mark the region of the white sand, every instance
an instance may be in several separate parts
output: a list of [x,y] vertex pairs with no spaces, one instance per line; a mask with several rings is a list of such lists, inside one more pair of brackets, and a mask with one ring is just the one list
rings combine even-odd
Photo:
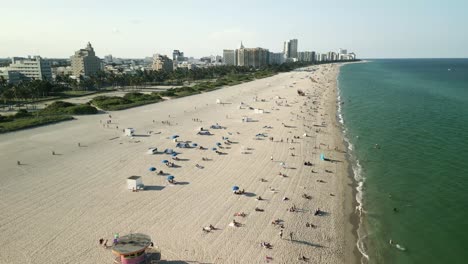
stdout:
[[[333,163],[320,161],[320,152],[333,159],[344,160],[344,154],[333,150],[335,146],[344,149],[336,118],[336,87],[337,65],[320,66],[316,73],[302,72],[284,73],[268,78],[203,94],[112,113],[112,124],[106,129],[100,122],[108,119],[107,114],[78,117],[78,120],[6,134],[0,136],[0,263],[112,263],[114,257],[110,251],[98,246],[98,238],[111,239],[114,232],[124,235],[131,232],[139,232],[149,234],[165,260],[207,263],[264,263],[266,255],[272,258],[272,263],[298,263],[297,256],[304,255],[313,263],[351,263],[354,243],[349,218],[351,199],[346,163]],[[178,157],[189,160],[176,162],[181,168],[168,168],[160,162],[171,157],[167,155],[147,155],[145,150],[152,145],[160,149],[173,148],[182,153]],[[126,189],[126,177],[139,174],[150,190],[135,193]],[[181,140],[190,140],[210,150],[177,149],[169,136],[179,134]],[[238,144],[232,144],[230,149],[219,149],[228,155],[217,155],[211,149],[225,135]],[[147,171],[152,166],[172,174],[182,185],[168,186],[165,181],[166,177]],[[297,88],[318,96],[318,112],[300,113],[313,106],[312,100],[297,95]],[[215,136],[195,136],[198,126],[206,127],[217,122],[228,129],[224,130],[209,129]],[[152,136],[130,138],[123,136],[122,129],[126,127],[134,127],[139,135],[153,130]],[[259,202],[249,195],[234,195],[230,190],[234,184],[248,192],[266,199]],[[254,114],[252,110],[238,108],[241,101],[249,105],[267,110],[272,113]],[[284,220],[284,240],[279,239],[279,228],[269,224],[276,218]],[[257,133],[265,133],[276,141],[283,137],[284,143],[253,139]],[[310,126],[323,123],[327,124],[317,135],[314,129],[304,128],[303,124]],[[281,106],[276,110],[271,110],[277,100],[289,102],[290,107]],[[209,233],[203,233],[201,228],[210,224],[220,229]],[[251,117],[259,122],[241,123],[242,115]],[[237,228],[227,226],[234,218],[244,226]],[[241,146],[252,147],[251,154],[241,154]],[[273,249],[260,248],[261,241],[272,243]],[[317,207],[326,212],[324,216],[312,215]],[[296,169],[280,169],[280,160]],[[294,213],[286,210],[293,205],[304,211]],[[285,142],[294,136],[300,136],[293,145]],[[237,212],[247,212],[246,218],[232,216]],[[300,197],[304,193],[312,196],[311,201]],[[317,228],[305,227],[306,221],[315,224]],[[267,102],[253,102],[254,95]],[[312,76],[319,81],[315,84],[305,76]],[[161,120],[169,120],[173,125],[162,125]],[[315,166],[304,166],[303,161],[311,161]],[[230,104],[215,104],[217,98]],[[288,174],[286,178],[278,176],[279,171]],[[287,238],[290,232],[294,233],[292,242]],[[256,205],[265,212],[254,212]],[[278,193],[272,193],[268,187],[276,188]],[[202,123],[193,122],[193,118],[202,119]],[[212,161],[202,161],[201,157],[209,157]],[[312,137],[302,137],[307,130]],[[321,151],[313,148],[323,143]],[[194,167],[197,163],[205,167],[201,169]],[[286,129],[281,123],[295,127]],[[17,160],[25,164],[17,167]],[[269,124],[273,129],[262,129]],[[290,201],[281,201],[285,195]],[[325,168],[334,173],[324,173]],[[259,182],[263,177],[269,182]],[[327,183],[317,183],[320,178]],[[311,168],[319,173],[311,173]]]

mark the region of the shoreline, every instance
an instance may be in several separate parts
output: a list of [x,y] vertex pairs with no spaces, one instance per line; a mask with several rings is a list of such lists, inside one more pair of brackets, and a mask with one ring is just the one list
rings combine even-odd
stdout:
[[[147,233],[153,237],[164,259],[222,263],[265,263],[265,256],[271,257],[275,263],[296,263],[298,256],[305,256],[315,263],[350,263],[355,245],[350,218],[352,189],[349,184],[348,162],[344,153],[332,149],[345,150],[337,115],[337,65],[314,66],[315,72],[289,72],[207,93],[111,113],[113,122],[105,128],[100,122],[103,116],[81,116],[72,124],[63,123],[0,135],[0,149],[10,153],[1,160],[0,195],[9,198],[9,203],[0,203],[0,208],[6,216],[0,223],[8,240],[0,239],[0,245],[5,253],[0,262],[21,263],[33,256],[39,261],[52,261],[68,263],[67,261],[108,263],[113,254],[95,245],[100,236],[107,238],[116,232],[123,235],[132,232]],[[169,136],[176,134],[183,140],[189,140],[209,148],[229,132],[230,140],[238,143],[225,146],[226,155],[216,155],[212,150],[178,149],[183,160],[178,162],[179,168],[161,167],[162,154],[152,155],[145,154],[146,148],[155,146],[161,149],[175,147]],[[139,174],[150,190],[136,193],[127,190],[125,186],[126,177]],[[183,185],[168,186],[165,179],[147,171],[149,166],[155,166],[175,176]],[[269,223],[274,219],[282,219],[286,225],[285,234],[294,233],[294,240],[278,237],[279,229]],[[207,127],[218,122],[227,129],[210,129],[215,136],[196,136],[197,127]],[[122,135],[121,129],[126,127],[134,127],[139,135],[149,130],[154,133],[132,139]],[[228,226],[235,212],[247,212],[246,218],[235,218],[244,225],[234,229]],[[234,184],[248,191],[249,196],[236,196],[230,191]],[[239,101],[253,107],[265,109],[270,113],[259,114],[246,107],[239,109]],[[316,98],[317,104],[295,92],[300,88]],[[331,158],[342,161],[336,163],[320,161],[320,151]],[[207,234],[199,229],[211,223],[219,229]],[[262,249],[258,244],[262,241],[273,243],[273,250]],[[254,135],[262,132],[276,139],[272,142],[267,138],[258,140]],[[245,115],[255,118],[257,122],[240,122]],[[313,216],[316,208],[324,209],[325,215]],[[251,153],[241,154],[242,147],[252,147]],[[320,76],[320,81],[314,84],[308,76]],[[291,212],[287,209],[293,205],[300,208],[300,212]],[[69,240],[74,242],[73,252],[66,245]],[[294,136],[299,137],[294,144],[286,142]],[[281,168],[280,161],[288,164],[292,168]],[[304,161],[313,162],[313,167],[303,166]],[[170,120],[171,125],[160,125],[164,120]],[[303,199],[302,194],[309,194],[313,199]],[[286,173],[286,177],[278,177],[278,171]],[[228,104],[215,104],[218,98]],[[263,196],[264,201],[255,200],[255,196]],[[306,227],[310,220],[316,228]],[[210,161],[200,160],[202,155],[208,157]],[[253,211],[254,207],[261,207],[262,212]],[[291,201],[284,201],[281,197],[288,197]],[[24,165],[16,166],[17,159]],[[326,123],[319,128],[311,126]],[[194,165],[201,163],[203,170]],[[194,122],[194,117],[203,121]],[[52,150],[59,155],[50,155]],[[312,168],[319,173],[310,173]]]
[[[353,245],[353,254],[355,258],[355,263],[368,263],[369,257],[363,246],[359,232],[363,226],[362,227],[363,216],[358,214],[358,211],[361,212],[363,203],[362,198],[363,198],[362,187],[364,179],[359,179],[356,177],[363,177],[360,175],[361,165],[359,164],[359,160],[353,160],[353,146],[346,134],[346,127],[344,121],[341,105],[342,101],[338,79],[340,74],[338,72],[337,79],[337,122],[341,128],[340,130],[343,140],[343,144],[346,150],[347,169],[349,178],[351,182],[348,186],[351,188],[350,193],[352,200],[351,208],[348,210],[349,214],[349,220],[352,225],[352,229],[351,231],[355,241]],[[368,60],[357,62],[353,63],[368,63]],[[341,64],[340,69],[344,66],[347,64]],[[353,163],[357,163],[354,166]]]
[[343,63],[336,66],[338,67],[335,80],[336,84],[334,88],[335,94],[334,100],[332,101],[335,106],[334,112],[335,118],[333,126],[337,128],[336,135],[339,139],[339,149],[346,150],[344,154],[344,164],[342,172],[346,176],[343,180],[342,184],[345,200],[343,205],[343,209],[348,220],[345,230],[345,255],[347,260],[346,263],[361,263],[361,259],[362,255],[357,247],[358,239],[359,217],[357,214],[355,209],[358,204],[355,197],[357,193],[356,189],[357,185],[352,168],[352,162],[350,159],[350,151],[346,139],[344,123],[340,123],[341,107],[339,81],[338,81],[341,69],[345,64]]

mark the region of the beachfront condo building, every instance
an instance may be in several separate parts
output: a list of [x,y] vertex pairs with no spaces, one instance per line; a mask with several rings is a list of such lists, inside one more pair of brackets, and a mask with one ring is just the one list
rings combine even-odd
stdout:
[[164,55],[159,54],[156,54],[153,56],[153,60],[152,69],[156,71],[164,71],[169,72],[173,71],[174,67],[173,62],[170,58]]
[[95,55],[95,52],[91,44],[89,41],[85,49],[81,49],[75,52],[75,53],[71,58],[71,65],[73,74],[77,79],[81,76],[85,77],[90,76],[102,70],[103,69],[101,59]]
[[52,80],[52,75],[51,66],[49,61],[43,59],[39,56],[35,56],[33,57],[29,56],[28,58],[22,58],[14,57],[9,67],[5,70],[5,74],[8,78],[10,83],[14,83],[19,81],[42,80]]
[[305,51],[301,52],[298,52],[298,61],[307,62],[315,62],[315,56],[316,56],[314,51]]
[[234,66],[237,65],[237,54],[236,50],[225,50],[227,49],[223,50],[223,63],[226,65]]
[[237,56],[237,65],[240,66],[252,67],[257,68],[266,65],[268,65],[269,61],[269,50],[257,47],[259,48],[245,48],[241,41],[241,45],[240,49],[236,50]]
[[280,52],[278,53],[270,52],[269,55],[269,64],[272,65],[276,64],[277,65],[281,64],[285,62],[284,54]]
[[298,40],[296,39],[290,39],[292,40],[285,41],[284,44],[283,50],[284,56],[287,59],[298,58]]

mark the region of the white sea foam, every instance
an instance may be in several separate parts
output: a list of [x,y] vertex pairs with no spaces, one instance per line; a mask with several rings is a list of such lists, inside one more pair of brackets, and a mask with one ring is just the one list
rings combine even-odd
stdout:
[[353,177],[357,184],[356,191],[356,196],[355,198],[358,205],[356,207],[356,212],[359,216],[359,221],[357,233],[358,237],[357,243],[357,247],[362,256],[361,262],[365,263],[369,261],[369,257],[365,249],[364,241],[367,236],[366,232],[363,226],[363,214],[366,213],[363,206],[363,193],[365,178],[362,173],[362,167],[359,161],[353,152],[354,148],[348,137],[348,132],[344,124],[344,119],[342,114],[341,93],[339,86],[338,78],[337,80],[337,85],[338,89],[337,102],[338,107],[337,112],[338,120],[342,125],[344,140],[349,150],[349,157],[353,173]]

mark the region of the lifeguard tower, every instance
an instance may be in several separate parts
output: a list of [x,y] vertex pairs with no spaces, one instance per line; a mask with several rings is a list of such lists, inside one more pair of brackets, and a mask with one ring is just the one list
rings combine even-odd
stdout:
[[[118,238],[112,247],[112,252],[118,257],[115,259],[115,263],[126,264],[142,264],[151,263],[156,257],[155,255],[156,251],[154,250],[148,249],[152,244],[150,236],[143,234],[137,233],[126,235]],[[160,257],[160,253],[158,253],[157,259]]]

